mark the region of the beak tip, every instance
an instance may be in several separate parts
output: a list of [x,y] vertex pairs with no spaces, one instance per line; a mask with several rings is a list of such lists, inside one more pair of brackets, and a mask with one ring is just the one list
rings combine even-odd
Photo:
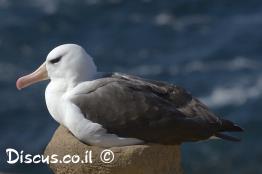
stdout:
[[16,87],[19,91],[20,90],[22,89],[21,85],[22,86],[21,82],[21,78],[19,78],[16,82]]

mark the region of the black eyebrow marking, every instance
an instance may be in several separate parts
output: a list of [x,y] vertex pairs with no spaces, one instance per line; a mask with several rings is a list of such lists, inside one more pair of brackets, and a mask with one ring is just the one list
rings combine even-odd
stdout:
[[57,63],[61,60],[62,56],[59,57],[51,60],[49,62],[53,64]]

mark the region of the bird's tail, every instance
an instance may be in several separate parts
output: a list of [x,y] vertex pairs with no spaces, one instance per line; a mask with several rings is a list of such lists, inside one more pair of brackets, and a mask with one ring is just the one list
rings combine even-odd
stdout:
[[216,132],[215,137],[226,140],[236,142],[240,142],[241,140],[242,139],[238,138],[222,133],[217,133]]
[[230,121],[225,119],[221,119],[222,125],[220,130],[218,131],[223,132],[242,132],[243,130],[241,127]]
[[244,130],[241,127],[228,120],[222,119],[221,120],[222,124],[220,129],[219,132],[216,133],[215,136],[216,137],[226,140],[237,142],[242,140],[241,139],[228,135],[224,133],[220,133],[223,132],[241,132]]

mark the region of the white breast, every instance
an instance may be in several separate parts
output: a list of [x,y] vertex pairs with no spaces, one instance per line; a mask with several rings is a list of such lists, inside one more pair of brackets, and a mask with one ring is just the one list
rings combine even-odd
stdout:
[[61,85],[57,83],[51,82],[50,82],[47,87],[45,93],[45,98],[47,107],[49,112],[54,119],[61,124],[63,119],[62,108],[63,110],[63,101],[62,97],[65,92],[62,88],[61,89],[62,83]]

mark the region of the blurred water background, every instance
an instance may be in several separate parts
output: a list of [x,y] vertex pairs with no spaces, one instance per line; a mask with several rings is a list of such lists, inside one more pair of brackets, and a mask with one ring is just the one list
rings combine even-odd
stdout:
[[47,174],[51,173],[45,165],[10,165],[6,163],[5,149],[9,147],[22,150],[26,153],[41,154],[58,125],[49,115],[46,108],[44,98],[44,92],[47,82],[35,85],[22,91],[16,91],[15,82],[18,77],[33,70],[43,62],[48,52],[54,47],[64,43],[76,43],[81,45],[93,56],[100,71],[119,71],[138,75],[148,78],[171,82],[182,86],[191,91],[193,95],[199,97],[219,115],[235,121],[244,127],[246,131],[242,136],[243,142],[238,144],[221,141],[213,141],[184,144],[182,148],[183,154],[183,165],[186,173],[217,174],[255,174],[262,173],[262,141],[261,137],[262,111],[262,48],[262,0],[240,0],[236,1],[220,0],[138,0],[81,0],[77,1],[63,0],[26,0],[22,1],[8,0],[0,0],[0,117],[0,173],[35,174],[33,173]]

